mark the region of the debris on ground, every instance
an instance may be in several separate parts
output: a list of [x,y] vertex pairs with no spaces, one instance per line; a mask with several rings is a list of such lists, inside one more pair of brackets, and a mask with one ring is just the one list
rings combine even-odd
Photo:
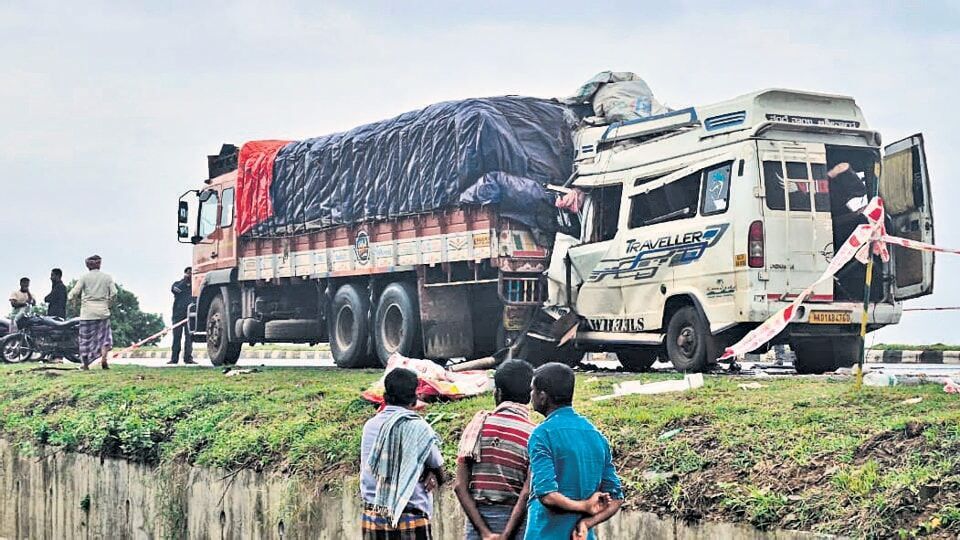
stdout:
[[672,438],[683,431],[683,428],[674,428],[676,429],[669,430],[665,432],[658,436],[658,440],[662,441],[671,439]]
[[226,368],[223,373],[228,377],[251,374],[255,373],[259,373],[261,370],[257,368],[248,368],[240,369],[230,368]]
[[920,397],[914,397],[916,398],[912,398],[901,401],[900,404],[909,405],[918,404],[922,402],[924,398]]
[[704,383],[703,374],[698,373],[694,374],[688,374],[681,380],[674,380],[649,383],[644,383],[641,381],[626,381],[622,383],[614,385],[614,394],[601,396],[592,398],[593,401],[600,401],[617,397],[636,394],[647,395],[659,394],[675,392],[683,392],[702,387]]
[[738,388],[742,390],[752,390],[766,388],[766,386],[756,382],[740,384],[739,383]]

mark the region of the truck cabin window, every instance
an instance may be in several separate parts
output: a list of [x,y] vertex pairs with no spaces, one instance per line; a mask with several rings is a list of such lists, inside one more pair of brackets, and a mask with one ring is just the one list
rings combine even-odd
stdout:
[[[644,193],[638,194],[631,198],[631,210],[629,224],[630,228],[652,225],[659,223],[696,216],[700,191],[702,170],[694,173]],[[727,185],[729,182],[729,165],[726,170]],[[727,197],[729,193],[729,185],[723,195]],[[725,197],[722,203],[725,207],[726,201]],[[721,199],[716,199],[713,204],[718,204],[716,201]]]
[[216,229],[218,221],[218,215],[219,199],[216,191],[209,190],[204,192],[200,195],[200,207],[199,216],[198,235],[204,238],[208,237]]
[[827,178],[827,169],[825,164],[794,161],[786,161],[786,170],[784,174],[784,163],[779,161],[763,161],[764,183],[768,208],[772,210],[785,210],[789,207],[790,211],[809,211],[814,208],[819,212],[830,212],[829,185]]
[[618,227],[622,190],[622,185],[618,184],[592,190],[589,195],[592,217],[589,221],[592,225],[588,242],[599,242],[613,239],[616,235]]
[[220,225],[223,229],[231,226],[233,222],[235,192],[234,188],[228,188],[223,191],[222,196],[221,206]]

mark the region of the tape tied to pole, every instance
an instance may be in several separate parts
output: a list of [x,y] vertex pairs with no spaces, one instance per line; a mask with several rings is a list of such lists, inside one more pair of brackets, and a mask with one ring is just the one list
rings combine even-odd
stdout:
[[782,332],[794,318],[804,300],[809,296],[818,285],[833,278],[854,257],[863,264],[869,262],[871,254],[879,256],[883,262],[888,262],[890,258],[888,244],[895,244],[909,249],[932,252],[960,254],[960,249],[952,249],[939,247],[932,244],[901,238],[887,234],[884,223],[885,212],[882,198],[874,197],[862,211],[869,223],[859,225],[851,234],[836,253],[827,268],[816,281],[799,294],[789,305],[781,309],[733,345],[725,349],[719,360],[725,360],[744,355],[761,347]]

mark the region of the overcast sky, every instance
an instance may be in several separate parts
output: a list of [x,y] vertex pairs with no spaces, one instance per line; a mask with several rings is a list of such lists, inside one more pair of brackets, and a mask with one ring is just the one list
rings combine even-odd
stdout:
[[[937,244],[960,247],[960,188],[956,101],[960,79],[960,13],[955,2],[897,4],[890,2],[792,2],[654,3],[634,2],[474,2],[457,9],[444,2],[273,2],[73,2],[13,1],[0,3],[0,199],[3,242],[0,291],[14,290],[21,275],[35,279],[34,293],[47,294],[49,268],[60,265],[68,280],[84,271],[83,258],[94,251],[104,257],[104,269],[139,296],[145,309],[169,316],[170,284],[190,261],[190,248],[176,243],[175,207],[178,196],[206,178],[206,154],[217,152],[221,143],[263,138],[303,138],[339,131],[443,100],[505,94],[551,97],[568,94],[599,70],[634,71],[646,79],[660,101],[675,108],[718,101],[769,86],[849,94],[856,98],[872,127],[890,142],[919,131],[925,134],[935,197]],[[906,314],[902,324],[875,335],[874,341],[955,342],[960,313]],[[907,305],[960,305],[959,257],[941,256],[937,261],[936,294]]]

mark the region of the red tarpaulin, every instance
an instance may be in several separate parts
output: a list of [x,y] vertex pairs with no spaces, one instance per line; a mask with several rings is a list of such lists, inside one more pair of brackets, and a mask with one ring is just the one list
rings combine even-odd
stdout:
[[246,142],[241,148],[238,157],[237,196],[237,233],[242,235],[274,214],[270,196],[270,187],[272,183],[274,162],[279,150],[290,141],[270,140]]

